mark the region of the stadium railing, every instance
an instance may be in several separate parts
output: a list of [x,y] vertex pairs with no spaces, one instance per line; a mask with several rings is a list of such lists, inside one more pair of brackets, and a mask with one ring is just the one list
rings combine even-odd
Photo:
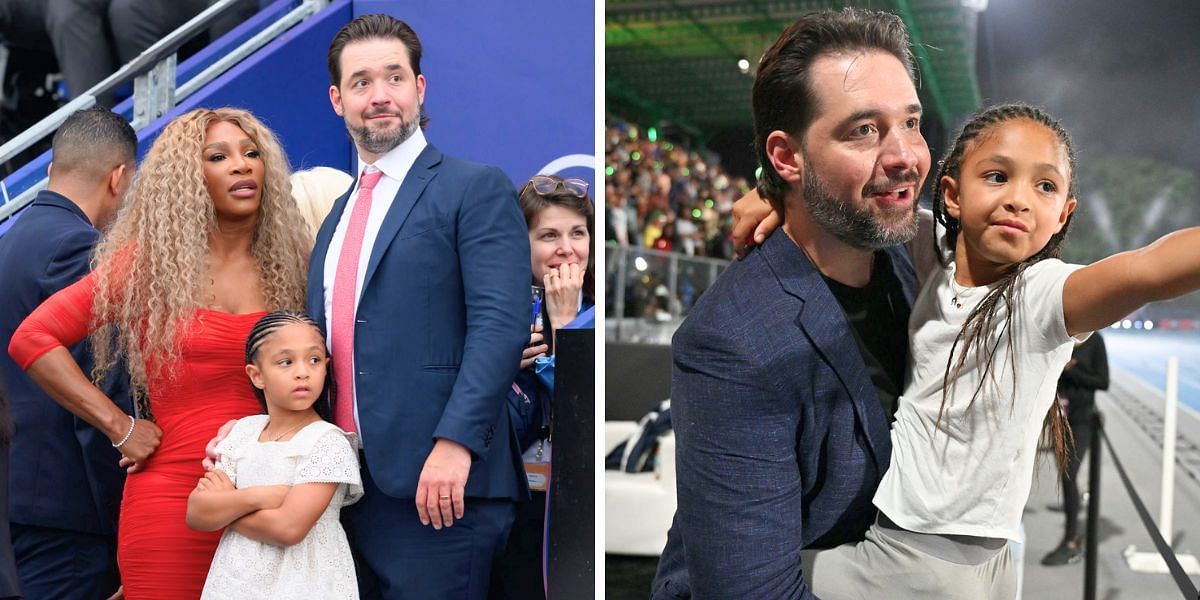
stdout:
[[[237,0],[220,0],[211,6],[94,86],[0,147],[0,163],[6,162],[53,133],[72,113],[95,105],[98,98],[133,80],[133,97],[115,106],[114,111],[127,116],[136,131],[140,131],[167,113],[175,106],[284,32],[312,16],[329,4],[330,0],[280,0],[264,8],[256,15],[224,36],[180,68],[175,54],[186,43],[207,29],[219,17],[233,8]],[[50,161],[47,152],[0,182],[0,223],[4,222],[32,201],[37,192],[46,187],[45,165]]]
[[605,270],[607,297],[606,316],[619,327],[606,328],[606,339],[632,341],[643,338],[644,330],[676,325],[684,318],[701,295],[730,264],[727,260],[693,256],[632,246],[610,245],[605,246]]

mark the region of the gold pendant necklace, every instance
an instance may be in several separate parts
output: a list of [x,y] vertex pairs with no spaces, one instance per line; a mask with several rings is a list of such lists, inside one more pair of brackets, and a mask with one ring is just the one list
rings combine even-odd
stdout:
[[954,279],[953,274],[950,279],[951,290],[952,292],[951,304],[957,309],[962,309],[963,305],[960,299],[968,290],[970,288],[960,288]]
[[[285,431],[281,434],[273,438],[268,434],[268,441],[274,442],[278,442],[283,437],[295,431],[305,425],[303,422]],[[266,432],[264,427],[264,429],[264,435]],[[270,425],[268,422],[268,426]]]

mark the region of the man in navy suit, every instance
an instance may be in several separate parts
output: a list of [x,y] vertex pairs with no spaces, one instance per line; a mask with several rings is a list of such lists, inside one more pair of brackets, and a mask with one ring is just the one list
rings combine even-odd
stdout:
[[356,184],[337,201],[319,232],[309,269],[308,311],[326,329],[338,388],[334,421],[345,430],[357,432],[362,448],[365,499],[343,510],[343,520],[355,554],[363,598],[484,599],[494,556],[503,549],[515,512],[515,502],[528,496],[520,456],[506,410],[506,396],[528,337],[530,254],[527,232],[511,181],[498,169],[445,156],[425,140],[422,130],[425,77],[420,70],[421,44],[409,25],[384,14],[359,17],[340,30],[329,48],[330,99],[336,113],[343,117],[359,154]]
[[890,459],[889,421],[902,388],[907,356],[906,325],[916,286],[912,263],[902,246],[917,234],[916,198],[931,161],[919,129],[921,108],[912,79],[912,59],[903,22],[892,14],[850,10],[808,14],[787,29],[761,59],[753,88],[756,147],[763,174],[757,187],[785,223],[745,259],[732,265],[699,301],[673,337],[672,408],[677,444],[678,508],[652,589],[653,598],[813,598],[802,576],[801,549],[829,547],[861,539],[876,514],[870,501]]
[[[103,434],[56,403],[28,378],[6,352],[0,352],[0,385],[10,405],[15,432],[9,455],[9,519],[18,571],[26,598],[106,598],[120,586],[116,560],[116,526],[125,473],[118,466],[120,455]],[[40,192],[0,241],[0,348],[7,349],[16,328],[43,300],[87,274],[91,252],[102,231],[112,221],[134,173],[138,139],[126,120],[104,108],[91,108],[71,115],[54,135],[48,189]],[[131,412],[124,369],[113,369],[114,374],[101,386],[104,393],[127,412]],[[93,361],[89,345],[84,341],[70,350],[86,374]]]

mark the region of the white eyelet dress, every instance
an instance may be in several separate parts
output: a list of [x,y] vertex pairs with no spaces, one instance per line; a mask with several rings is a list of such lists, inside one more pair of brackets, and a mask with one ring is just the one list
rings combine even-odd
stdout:
[[308,425],[285,442],[259,442],[258,438],[268,421],[268,415],[254,415],[239,420],[229,434],[216,448],[222,456],[216,467],[227,473],[237,489],[265,485],[296,485],[304,483],[331,482],[340,484],[326,509],[303,540],[289,547],[281,547],[253,540],[227,528],[222,536],[205,583],[202,599],[222,600],[247,599],[359,599],[353,560],[347,538],[339,520],[340,508],[357,501],[363,493],[356,451],[344,432],[331,423],[320,421]]

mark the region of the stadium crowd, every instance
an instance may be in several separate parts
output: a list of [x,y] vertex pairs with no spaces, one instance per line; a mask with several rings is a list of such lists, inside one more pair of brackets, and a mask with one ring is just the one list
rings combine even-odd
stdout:
[[698,256],[731,259],[734,251],[728,239],[731,228],[733,203],[749,190],[749,184],[744,178],[728,173],[721,167],[717,156],[690,148],[687,144],[659,139],[653,128],[645,129],[610,115],[606,119],[605,150],[606,241],[622,246],[635,246]]

